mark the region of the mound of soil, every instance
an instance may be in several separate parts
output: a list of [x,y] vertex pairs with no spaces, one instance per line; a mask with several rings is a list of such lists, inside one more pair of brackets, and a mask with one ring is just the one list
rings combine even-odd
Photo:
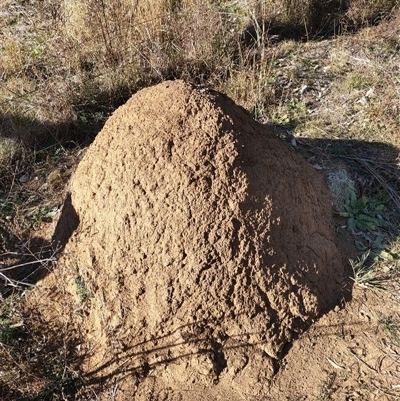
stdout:
[[85,371],[94,383],[111,383],[117,400],[174,400],[235,399],[258,400],[268,392],[269,383],[276,371],[276,363],[300,333],[338,301],[343,273],[340,256],[332,240],[330,195],[322,177],[263,126],[253,120],[246,111],[221,94],[198,89],[179,81],[173,81],[140,91],[114,113],[84,156],[71,182],[69,202],[65,206],[55,237],[64,239],[79,224],[67,244],[57,269],[44,280],[33,296],[44,314],[60,317],[81,335],[81,350],[86,353]]

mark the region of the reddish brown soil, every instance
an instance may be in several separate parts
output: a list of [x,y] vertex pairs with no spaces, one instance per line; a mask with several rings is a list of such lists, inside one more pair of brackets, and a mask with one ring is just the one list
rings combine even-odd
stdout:
[[[177,80],[141,91],[115,112],[81,161],[69,187],[71,192],[54,236],[64,242],[71,235],[57,267],[31,295],[31,300],[52,325],[62,324],[80,338],[80,352],[85,355],[84,372],[89,383],[95,384],[104,396],[113,390],[114,400],[279,400],[285,369],[276,376],[281,359],[300,335],[322,314],[330,310],[341,300],[344,275],[341,256],[333,241],[330,196],[322,176],[241,108],[220,94],[198,89]],[[90,292],[91,298],[83,296],[84,285]],[[311,366],[296,365],[292,365],[305,370]]]

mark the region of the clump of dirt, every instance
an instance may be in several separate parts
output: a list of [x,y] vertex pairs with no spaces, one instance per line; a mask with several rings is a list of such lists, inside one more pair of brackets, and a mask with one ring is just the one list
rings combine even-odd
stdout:
[[62,320],[82,335],[81,351],[88,353],[84,369],[91,383],[110,383],[115,400],[137,400],[258,399],[268,393],[269,384],[276,371],[276,363],[301,332],[338,301],[343,274],[341,257],[332,240],[330,195],[323,179],[309,164],[292,152],[264,126],[254,121],[246,111],[221,94],[196,88],[181,81],[173,81],[140,91],[114,113],[87,152],[78,167],[70,187],[70,197],[57,228],[55,238],[65,238],[77,227],[66,245],[57,269],[44,279],[31,298],[48,318]]

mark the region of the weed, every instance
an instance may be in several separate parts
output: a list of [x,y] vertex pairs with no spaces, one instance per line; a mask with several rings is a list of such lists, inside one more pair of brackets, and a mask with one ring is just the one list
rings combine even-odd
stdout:
[[278,124],[285,125],[294,124],[300,122],[306,114],[307,109],[305,103],[301,100],[294,98],[286,102],[272,114],[272,121]]
[[398,256],[394,250],[387,247],[386,243],[382,234],[380,233],[374,237],[366,233],[361,233],[362,241],[355,240],[355,244],[358,249],[363,252],[369,251],[371,256],[374,261],[382,260],[387,261],[392,261],[398,258]]
[[350,89],[360,90],[364,89],[368,89],[372,87],[375,83],[370,79],[369,78],[358,73],[353,73],[348,79],[348,85]]
[[47,204],[46,206],[35,208],[29,215],[30,218],[28,222],[27,230],[37,230],[41,227],[44,222],[51,222],[54,217],[60,212],[59,208],[57,206],[49,207]]
[[316,61],[314,60],[307,59],[303,58],[302,60],[301,58],[301,63],[307,68],[312,68],[316,66]]
[[353,231],[357,229],[363,231],[373,231],[380,227],[382,227],[386,225],[381,216],[386,206],[382,204],[376,204],[372,199],[368,199],[365,195],[358,199],[354,192],[352,192],[349,199],[343,204],[343,210],[340,215],[347,218],[347,226],[350,231]]
[[85,303],[88,299],[92,298],[92,295],[89,289],[88,289],[84,280],[78,273],[74,277],[74,282],[76,287],[76,291],[78,296],[81,303]]

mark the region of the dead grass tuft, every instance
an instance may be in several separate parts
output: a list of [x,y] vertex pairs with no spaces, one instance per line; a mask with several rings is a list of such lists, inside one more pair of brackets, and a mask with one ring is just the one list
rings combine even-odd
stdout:
[[384,280],[379,273],[374,267],[374,263],[368,263],[368,259],[370,255],[370,251],[368,251],[363,253],[359,259],[355,261],[351,259],[349,262],[353,271],[354,275],[353,279],[356,284],[362,287],[376,289],[380,289],[384,288]]

